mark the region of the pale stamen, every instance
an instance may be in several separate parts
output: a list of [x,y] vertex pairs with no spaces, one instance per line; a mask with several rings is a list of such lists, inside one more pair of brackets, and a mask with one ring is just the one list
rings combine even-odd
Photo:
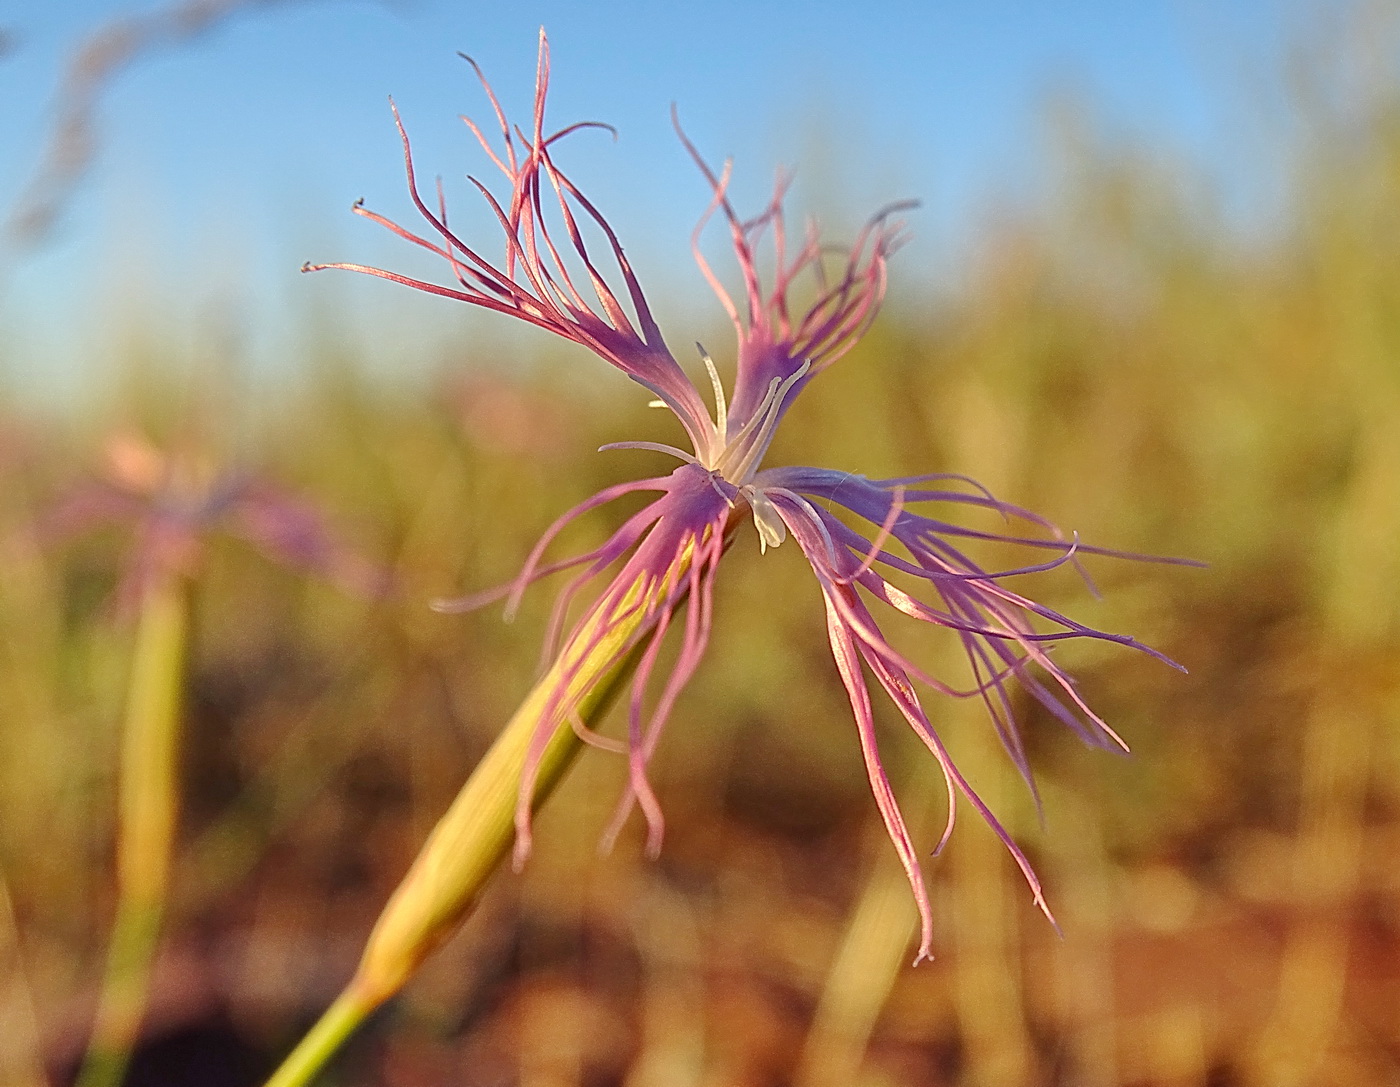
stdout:
[[719,446],[722,450],[727,444],[727,404],[725,394],[716,368],[712,358],[701,344],[697,342],[696,345],[711,381],[715,400],[715,430]]
[[789,392],[811,370],[811,363],[809,359],[778,385],[772,383],[758,410],[734,441],[727,446],[717,466],[725,477],[737,485],[744,484],[770,444]]
[[[722,450],[713,467],[717,470],[721,470],[728,477],[729,473],[725,469],[725,465],[731,453],[743,445],[756,429],[761,426],[767,410],[778,390],[780,379],[774,377],[770,382],[766,392],[755,412],[741,428],[734,437]],[[732,482],[742,484],[742,480],[736,479]]]
[[626,441],[605,444],[599,447],[598,451],[623,450],[639,449],[663,453],[677,458],[687,463],[696,464],[700,463],[695,456],[676,447],[661,443],[646,441]]

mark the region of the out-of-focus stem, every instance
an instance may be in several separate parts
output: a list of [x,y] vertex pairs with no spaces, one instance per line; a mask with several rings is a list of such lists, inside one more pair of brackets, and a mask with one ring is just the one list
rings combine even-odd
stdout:
[[[1373,745],[1382,734],[1383,704],[1361,684],[1348,682],[1344,691],[1325,686],[1315,693],[1305,722],[1301,768],[1301,798],[1293,873],[1298,918],[1283,951],[1273,1013],[1257,1044],[1246,1074],[1247,1083],[1291,1087],[1316,1081],[1345,1025],[1346,988],[1358,884],[1362,873],[1366,794],[1372,774]],[[1367,427],[1358,440],[1355,465],[1336,518],[1336,537],[1322,567],[1327,575],[1319,625],[1320,642],[1339,660],[1365,655],[1386,642],[1393,618],[1385,603],[1391,599],[1395,531],[1400,525],[1400,504],[1396,502],[1395,471],[1400,445],[1394,426],[1393,399],[1378,394]]]
[[1054,980],[1053,999],[1058,1030],[1064,1032],[1062,1063],[1066,1070],[1065,1081],[1080,1087],[1110,1087],[1123,1081],[1118,1065],[1117,1032],[1121,1019],[1116,1004],[1113,946],[1115,920],[1114,873],[1107,852],[1097,806],[1078,791],[1043,780],[1039,783],[1047,812],[1053,812],[1057,832],[1045,836],[1043,848],[1048,875],[1053,879],[1064,917],[1072,918],[1073,935],[1056,944],[1052,954]]
[[178,753],[188,629],[188,587],[183,577],[163,576],[147,588],[142,604],[121,750],[116,848],[118,899],[103,985],[89,1047],[78,1080],[79,1087],[113,1087],[121,1082],[131,1049],[136,1042],[146,1008],[153,961],[167,895],[178,809]]
[[[1035,1080],[1033,1051],[1026,1024],[1021,976],[1020,933],[1016,909],[1008,879],[1005,854],[991,834],[974,825],[949,847],[950,892],[955,922],[954,996],[966,1061],[963,1082],[974,1087],[1021,1087]],[[995,809],[1005,804],[1011,775],[1009,764],[990,729],[966,729],[967,743],[957,756],[966,775],[977,784],[982,798]],[[963,702],[947,708],[948,716],[975,713],[978,707]]]
[[706,1078],[706,964],[702,921],[687,898],[660,878],[642,876],[621,892],[629,904],[627,911],[641,965],[640,1034],[637,1054],[622,1087],[694,1087],[714,1080]]
[[[918,915],[908,889],[908,879],[879,820],[872,823],[868,853],[873,860],[860,896],[846,926],[820,996],[794,1078],[797,1087],[842,1087],[860,1082],[862,1066],[876,1023],[900,974],[912,960],[911,944],[918,930]],[[921,770],[900,790],[913,840],[921,841],[943,806],[942,779]]]
[[[803,1087],[840,1087],[857,1082],[872,1031],[897,977],[911,959],[910,947],[917,930],[918,918],[904,872],[880,827],[880,849],[855,909],[847,925],[821,995],[793,1082]],[[914,822],[923,824],[923,810],[919,810]]]
[[[550,703],[574,706],[579,717],[589,726],[602,715],[637,664],[637,648],[618,660],[618,653],[647,621],[644,608],[636,607],[624,620],[616,621],[594,645],[595,628],[586,628],[566,647],[544,678],[537,684],[482,759],[431,834],[375,925],[356,973],[337,1000],[269,1080],[267,1087],[299,1087],[310,1082],[337,1050],[377,1007],[400,990],[425,958],[454,932],[478,901],[481,892],[511,847],[515,832],[514,821],[522,775],[530,746]],[[532,802],[537,808],[562,777],[583,744],[567,720],[555,725],[538,770]],[[561,702],[558,691],[571,671]]]
[[9,1087],[48,1087],[43,1066],[39,1027],[32,993],[29,987],[13,902],[4,873],[0,871],[0,978],[6,979],[0,982],[0,1036],[7,1044],[0,1048],[0,1082]]

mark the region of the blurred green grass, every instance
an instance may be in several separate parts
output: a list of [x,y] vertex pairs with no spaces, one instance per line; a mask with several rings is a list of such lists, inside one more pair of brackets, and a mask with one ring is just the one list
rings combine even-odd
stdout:
[[[548,807],[526,872],[502,876],[479,915],[346,1058],[342,1083],[727,1084],[819,1083],[843,1059],[853,1084],[1384,1084],[1400,1079],[1400,793],[1400,96],[1384,95],[1349,123],[1308,129],[1284,226],[1264,241],[1232,234],[1150,155],[1077,147],[1043,207],[987,232],[956,295],[897,297],[861,345],[803,396],[770,457],[879,475],[961,471],[1101,545],[1206,559],[1208,571],[1093,560],[1101,601],[1063,572],[1040,579],[1039,596],[1099,627],[1132,633],[1188,665],[1189,678],[1122,650],[1066,646],[1087,698],[1135,748],[1129,760],[1086,751],[1031,704],[1022,706],[1046,801],[1043,832],[974,707],[933,704],[932,716],[1039,865],[1066,937],[1038,920],[1012,866],[970,816],[930,871],[942,925],[937,963],[884,976],[858,918],[909,925],[878,893],[886,860],[809,573],[787,547],[760,558],[745,534],[724,563],[711,653],[677,710],[655,768],[669,829],[661,862],[644,862],[635,833],[604,859],[594,849],[624,776],[616,759],[590,752]],[[213,1022],[265,1056],[282,1051],[347,976],[374,916],[436,818],[531,682],[550,592],[534,590],[519,621],[433,614],[426,601],[504,580],[559,511],[648,464],[649,453],[591,454],[602,441],[670,437],[641,401],[592,392],[577,372],[601,363],[546,346],[525,379],[466,363],[405,391],[330,337],[305,382],[233,440],[221,391],[167,378],[156,348],[131,353],[129,383],[63,425],[6,420],[0,586],[0,1082],[66,1076],[81,1049],[109,923],[116,730],[132,635],[108,604],[126,545],[119,533],[42,546],[32,526],[65,485],[89,468],[113,425],[140,426],[160,441],[193,435],[216,459],[253,449],[255,469],[317,499],[347,542],[394,570],[400,592],[387,601],[360,600],[215,543],[199,578],[181,849],[148,1030],[152,1039]],[[931,847],[941,803],[934,767],[891,719],[885,752]],[[862,1013],[828,981],[841,946],[873,988]],[[922,634],[911,651],[956,669],[956,647]],[[599,539],[619,514],[586,517],[574,539]]]

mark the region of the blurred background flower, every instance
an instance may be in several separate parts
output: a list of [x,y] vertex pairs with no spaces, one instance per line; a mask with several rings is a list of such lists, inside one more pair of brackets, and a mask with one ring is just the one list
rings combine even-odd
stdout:
[[267,557],[290,568],[318,575],[352,592],[375,596],[388,590],[388,578],[333,534],[323,515],[308,502],[251,473],[217,469],[207,454],[186,448],[165,454],[137,432],[119,432],[106,439],[101,472],[70,487],[29,526],[40,544],[54,545],[111,524],[124,525],[134,538],[124,562],[116,599],[119,607],[133,608],[154,580],[196,577],[206,539],[219,531],[252,544]]

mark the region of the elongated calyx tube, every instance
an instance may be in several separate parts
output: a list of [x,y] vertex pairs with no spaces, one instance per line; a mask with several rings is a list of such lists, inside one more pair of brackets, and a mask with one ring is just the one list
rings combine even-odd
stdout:
[[529,778],[531,808],[542,803],[581,750],[584,736],[630,679],[650,644],[645,637],[662,615],[670,615],[687,597],[696,548],[688,548],[660,579],[637,579],[626,592],[589,613],[494,742],[429,837],[375,924],[355,974],[342,993],[268,1082],[268,1087],[296,1087],[309,1081],[367,1016],[401,989],[418,967],[467,917],[516,838],[522,785]]

